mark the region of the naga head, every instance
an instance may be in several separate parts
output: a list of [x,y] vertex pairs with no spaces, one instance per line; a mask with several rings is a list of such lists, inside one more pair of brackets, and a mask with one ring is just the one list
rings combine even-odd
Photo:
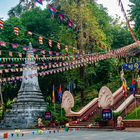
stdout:
[[74,100],[73,96],[69,91],[65,91],[63,94],[62,99],[61,107],[64,108],[66,114],[68,114],[72,112],[71,109],[72,108],[74,107]]
[[108,87],[104,86],[100,89],[99,93],[98,104],[99,108],[100,107],[103,109],[109,109],[111,105],[112,107],[113,104],[113,98],[112,93]]

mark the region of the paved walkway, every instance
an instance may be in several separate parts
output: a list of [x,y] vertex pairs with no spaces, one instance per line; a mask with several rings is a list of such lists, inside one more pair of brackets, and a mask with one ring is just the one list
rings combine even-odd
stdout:
[[140,127],[138,128],[127,128],[123,131],[130,132],[140,132]]
[[[11,137],[11,134],[7,140],[140,140],[140,132],[126,132],[129,130],[121,131],[103,131],[87,130],[89,131],[81,130],[77,131],[65,132],[64,131],[60,133],[45,133],[41,135],[36,134],[34,135],[31,133],[36,130],[22,130],[23,133],[24,131],[24,136],[22,137],[23,136],[16,137],[18,136]],[[3,140],[2,136],[5,131],[0,131],[0,140]],[[6,131],[10,134],[14,132],[12,131]],[[139,129],[140,130],[140,127]]]

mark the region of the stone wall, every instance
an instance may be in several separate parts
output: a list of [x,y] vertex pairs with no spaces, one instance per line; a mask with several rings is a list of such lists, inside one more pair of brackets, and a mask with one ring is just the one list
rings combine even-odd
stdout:
[[125,126],[126,127],[140,127],[140,120],[125,120],[123,121]]

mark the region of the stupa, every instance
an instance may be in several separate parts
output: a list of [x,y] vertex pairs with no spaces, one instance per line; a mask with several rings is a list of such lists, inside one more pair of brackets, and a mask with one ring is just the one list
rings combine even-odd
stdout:
[[10,112],[5,113],[4,120],[2,120],[1,125],[2,128],[35,128],[37,124],[38,117],[46,110],[47,105],[45,102],[39,86],[37,74],[37,66],[34,59],[33,60],[34,56],[33,49],[31,43],[29,44],[29,48],[26,54],[26,58],[30,58],[25,60],[25,65],[23,68],[22,81],[20,89],[18,93],[17,100],[12,106],[12,108],[10,111]]

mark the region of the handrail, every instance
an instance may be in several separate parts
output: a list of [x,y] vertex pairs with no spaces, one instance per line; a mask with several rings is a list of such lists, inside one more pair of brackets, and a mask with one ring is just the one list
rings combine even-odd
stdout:
[[[98,98],[95,98],[85,106],[79,111],[77,112],[73,112],[69,114],[66,115],[69,117],[73,117],[71,116],[75,117],[74,116],[80,117],[81,116],[86,112],[92,107],[96,104],[98,103]],[[119,95],[118,93],[122,92],[122,88],[121,86],[118,90],[113,93],[113,98],[117,98],[115,97]]]
[[124,111],[124,109],[136,98],[132,95],[130,95],[118,108],[114,111],[115,113],[120,112],[120,113]]

